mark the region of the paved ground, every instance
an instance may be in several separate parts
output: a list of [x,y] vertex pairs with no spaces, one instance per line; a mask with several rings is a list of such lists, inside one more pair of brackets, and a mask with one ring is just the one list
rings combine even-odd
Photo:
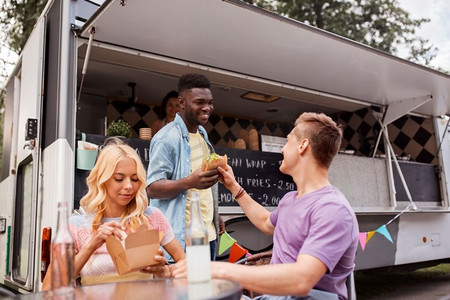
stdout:
[[396,300],[406,299],[411,300],[420,300],[424,299],[429,300],[450,300],[450,277],[448,277],[444,280],[437,279],[437,280],[433,282],[428,282],[421,284],[415,284],[405,287],[396,290],[396,291],[380,296],[370,299],[375,300],[379,300],[383,299]]
[[[410,300],[450,300],[450,273],[445,275],[439,276],[431,278],[425,278],[420,282],[415,281],[417,280],[411,281],[414,283],[406,284],[401,284],[401,286],[383,294],[373,297],[360,297],[356,299],[361,300],[367,299],[374,300],[401,300],[405,299]],[[392,286],[396,285],[396,281],[392,281]]]

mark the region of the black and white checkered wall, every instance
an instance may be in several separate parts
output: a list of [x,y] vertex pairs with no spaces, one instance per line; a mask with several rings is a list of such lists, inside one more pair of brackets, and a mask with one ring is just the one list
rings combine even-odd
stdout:
[[[388,126],[389,137],[395,152],[399,156],[405,156],[410,155],[412,161],[434,164],[438,164],[436,155],[437,151],[432,120],[413,116],[404,116]],[[365,108],[354,112],[347,112],[336,114],[332,116],[335,121],[343,126],[344,135],[342,144],[342,148],[349,150],[355,150],[355,155],[371,156],[381,127],[376,121],[369,108]],[[206,127],[211,142],[214,146],[225,147],[229,140],[236,141],[242,129],[248,130],[256,129],[259,134],[285,137],[291,130],[294,125],[286,123],[270,123],[261,121],[241,119],[226,116],[212,115]],[[119,101],[110,101],[107,106],[107,117],[108,123],[121,118],[128,122],[133,127],[133,137],[138,137],[139,128],[148,127],[151,121],[157,118],[157,107],[142,105],[136,105],[135,111],[130,111],[127,103]],[[377,149],[377,154],[384,154],[384,147],[382,139]]]
[[[438,165],[436,143],[433,126],[433,120],[430,118],[422,118],[414,116],[403,116],[388,126],[388,134],[395,153],[399,156],[410,156],[412,161],[434,164]],[[354,112],[347,112],[334,115],[333,117],[335,121],[343,126],[344,134],[342,148],[349,150],[355,150],[355,155],[372,156],[375,145],[381,126],[377,123],[369,108],[365,108]],[[380,143],[377,149],[377,154],[384,154],[383,138]]]
[[[206,127],[210,141],[214,146],[225,147],[229,140],[236,141],[239,137],[240,132],[243,128],[248,131],[255,128],[260,134],[285,137],[291,130],[293,126],[290,124],[278,124],[265,122],[254,120],[248,120],[216,115],[211,115],[208,123]],[[154,107],[135,104],[135,111],[130,111],[128,103],[120,101],[109,101],[107,107],[107,120],[108,124],[121,118],[128,122],[131,126],[133,130],[133,137],[136,138],[139,136],[139,128],[148,127],[151,122],[157,118],[157,111],[158,107]]]

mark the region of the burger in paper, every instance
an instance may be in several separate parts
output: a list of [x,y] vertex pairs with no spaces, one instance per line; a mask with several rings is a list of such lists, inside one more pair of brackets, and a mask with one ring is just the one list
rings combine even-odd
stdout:
[[227,164],[227,156],[226,154],[222,156],[217,154],[218,153],[211,153],[207,158],[203,160],[201,170],[204,171],[215,170],[219,166],[225,169]]

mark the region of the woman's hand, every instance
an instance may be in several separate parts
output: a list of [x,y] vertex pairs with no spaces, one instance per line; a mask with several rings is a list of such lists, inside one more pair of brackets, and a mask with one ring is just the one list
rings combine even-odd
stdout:
[[102,246],[108,236],[114,236],[121,241],[126,235],[124,231],[125,229],[119,222],[115,221],[110,221],[100,225],[96,232],[92,236],[90,240],[87,245],[93,252],[97,249]]
[[187,278],[187,268],[186,259],[180,259],[176,264],[172,265],[172,277],[175,278]]
[[158,254],[154,255],[154,259],[157,263],[157,264],[149,266],[141,270],[141,272],[153,274],[155,278],[168,278],[172,277],[172,271],[170,266],[165,264],[167,263],[167,262],[161,249],[158,249]]

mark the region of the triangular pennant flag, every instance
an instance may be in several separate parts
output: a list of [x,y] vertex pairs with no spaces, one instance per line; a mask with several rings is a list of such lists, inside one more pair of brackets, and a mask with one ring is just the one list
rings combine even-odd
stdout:
[[363,252],[365,249],[366,244],[367,232],[360,232],[359,235],[359,239],[361,246]]
[[366,245],[375,233],[377,231],[369,231],[367,234]]
[[230,263],[234,263],[237,261],[249,251],[239,245],[235,242],[232,246],[230,252],[229,261]]
[[392,244],[393,242],[393,241],[389,232],[386,227],[386,225],[383,225],[377,229],[377,232],[381,234],[387,238]]
[[225,231],[220,237],[219,249],[218,254],[220,255],[222,254],[232,246],[236,241],[235,239],[234,239]]

